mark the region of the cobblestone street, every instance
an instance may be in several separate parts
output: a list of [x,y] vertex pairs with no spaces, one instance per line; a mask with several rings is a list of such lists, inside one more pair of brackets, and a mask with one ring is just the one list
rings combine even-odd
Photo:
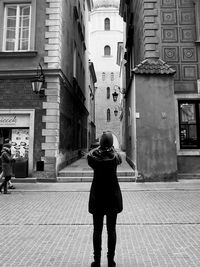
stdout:
[[[18,183],[10,196],[1,194],[0,221],[0,266],[32,266],[36,267],[51,266],[90,266],[92,259],[92,216],[88,213],[87,208],[90,183],[62,184],[22,184]],[[116,258],[117,266],[131,267],[136,266],[159,267],[172,266],[179,267],[200,266],[200,181],[191,181],[168,183],[121,183],[124,202],[124,210],[118,217]],[[104,228],[103,237],[103,245],[102,266],[107,266],[106,259],[106,228]]]

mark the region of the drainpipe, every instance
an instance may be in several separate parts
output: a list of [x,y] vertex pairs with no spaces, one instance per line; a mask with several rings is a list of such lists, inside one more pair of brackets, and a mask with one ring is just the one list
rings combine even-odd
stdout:
[[134,137],[135,137],[133,141],[134,143],[134,151],[135,167],[135,175],[136,177],[135,182],[137,182],[138,175],[137,164],[137,139],[136,132],[137,134],[136,125],[136,82],[135,77],[132,72],[132,78],[131,76],[133,88],[133,111],[132,109],[133,117],[133,125],[132,123]]

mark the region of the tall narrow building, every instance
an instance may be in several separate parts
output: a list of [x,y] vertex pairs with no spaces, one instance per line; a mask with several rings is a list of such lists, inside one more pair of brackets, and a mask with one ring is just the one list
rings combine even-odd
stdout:
[[[96,117],[96,136],[98,139],[103,131],[107,130],[112,132],[114,137],[114,144],[116,148],[120,148],[120,115],[121,111],[120,102],[120,92],[119,94],[120,81],[119,76],[120,68],[117,64],[117,51],[118,43],[123,41],[123,21],[119,14],[119,0],[94,0],[94,8],[91,13],[90,22],[90,57],[94,63],[97,78],[96,99],[96,107],[95,111]],[[112,94],[116,91],[119,95],[117,101],[113,101],[113,97]]]

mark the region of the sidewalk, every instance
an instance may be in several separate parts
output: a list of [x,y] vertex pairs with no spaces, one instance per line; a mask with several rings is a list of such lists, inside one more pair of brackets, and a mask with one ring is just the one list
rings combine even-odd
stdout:
[[[92,216],[88,212],[88,202],[90,183],[65,184],[53,183],[39,183],[33,184],[17,183],[11,195],[0,195],[0,267],[42,267],[46,266],[61,267],[89,267],[92,260]],[[185,267],[192,266],[199,267],[200,257],[200,181],[187,181],[164,183],[121,183],[124,206],[123,212],[119,214],[117,226],[117,240],[116,257],[117,267]],[[103,236],[102,267],[106,267],[106,251],[107,243],[106,228],[104,227]]]

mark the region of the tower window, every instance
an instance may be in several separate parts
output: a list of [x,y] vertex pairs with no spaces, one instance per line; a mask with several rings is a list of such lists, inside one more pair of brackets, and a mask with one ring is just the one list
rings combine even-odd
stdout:
[[107,87],[107,99],[110,99],[110,87]]
[[104,56],[110,56],[111,54],[111,50],[110,45],[109,47],[108,45],[104,47]]
[[110,113],[110,109],[107,109],[107,122],[110,122],[110,118],[111,120],[110,115],[111,117]]
[[115,73],[111,72],[111,81],[114,81],[114,74]]
[[109,31],[110,29],[110,19],[108,18],[107,17],[104,21],[104,27],[105,31]]
[[103,72],[102,75],[102,80],[105,81],[105,72]]

